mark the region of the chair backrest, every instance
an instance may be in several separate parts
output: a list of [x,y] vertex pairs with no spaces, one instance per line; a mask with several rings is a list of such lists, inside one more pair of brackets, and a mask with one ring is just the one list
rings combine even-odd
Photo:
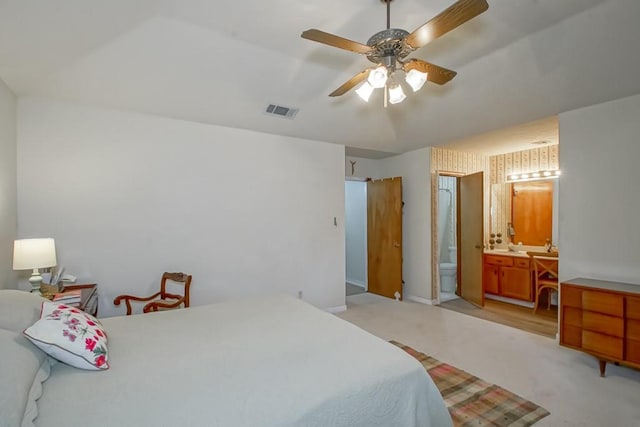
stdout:
[[534,279],[536,283],[541,279],[548,280],[558,280],[558,252],[527,252],[530,258],[532,270],[534,275]]
[[177,299],[183,297],[182,295],[177,295],[166,292],[167,279],[177,284],[184,286],[184,302],[185,307],[189,307],[189,293],[192,276],[185,273],[179,272],[164,272],[161,281],[161,290],[160,294],[162,299],[166,299],[167,297]]

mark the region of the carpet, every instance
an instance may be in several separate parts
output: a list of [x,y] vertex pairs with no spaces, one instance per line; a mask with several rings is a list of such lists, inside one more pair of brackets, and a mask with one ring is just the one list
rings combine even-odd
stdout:
[[399,347],[418,360],[425,368],[442,395],[456,427],[487,426],[505,426],[522,427],[531,425],[550,414],[547,410],[499,386],[484,381],[466,372],[417,351],[410,347],[394,341],[389,342]]

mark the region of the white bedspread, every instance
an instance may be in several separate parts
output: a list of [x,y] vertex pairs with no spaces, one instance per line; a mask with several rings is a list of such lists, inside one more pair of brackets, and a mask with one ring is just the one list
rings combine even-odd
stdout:
[[61,364],[55,365],[38,402],[39,414],[34,423],[41,427],[144,426],[303,426],[352,427],[451,426],[451,420],[439,392],[422,366],[402,350],[334,316],[287,295],[132,316],[102,319],[109,336],[109,370],[100,372],[84,371]]

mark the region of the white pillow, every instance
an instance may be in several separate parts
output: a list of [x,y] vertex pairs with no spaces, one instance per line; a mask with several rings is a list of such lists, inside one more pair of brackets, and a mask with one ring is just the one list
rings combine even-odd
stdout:
[[103,326],[95,317],[76,308],[46,300],[42,305],[40,320],[22,332],[30,341],[46,353],[58,360],[74,367],[90,370],[104,370],[109,368],[108,361],[107,336]]
[[0,328],[10,330],[19,333],[39,319],[41,310],[42,303],[45,299],[36,294],[18,290],[10,289],[4,289],[0,291]]

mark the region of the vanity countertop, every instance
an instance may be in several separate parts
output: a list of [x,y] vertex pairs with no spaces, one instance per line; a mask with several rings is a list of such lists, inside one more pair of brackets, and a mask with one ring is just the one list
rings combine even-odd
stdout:
[[[509,251],[508,249],[504,249],[484,249],[484,254],[492,255],[507,256],[517,257],[524,258],[530,258],[526,251],[521,250],[517,251]],[[537,252],[543,253],[545,251],[532,251]]]
[[528,256],[526,251],[521,251],[513,252],[515,251],[510,251],[507,249],[485,249],[483,254],[493,255],[508,256],[524,258],[528,258],[530,256]]

